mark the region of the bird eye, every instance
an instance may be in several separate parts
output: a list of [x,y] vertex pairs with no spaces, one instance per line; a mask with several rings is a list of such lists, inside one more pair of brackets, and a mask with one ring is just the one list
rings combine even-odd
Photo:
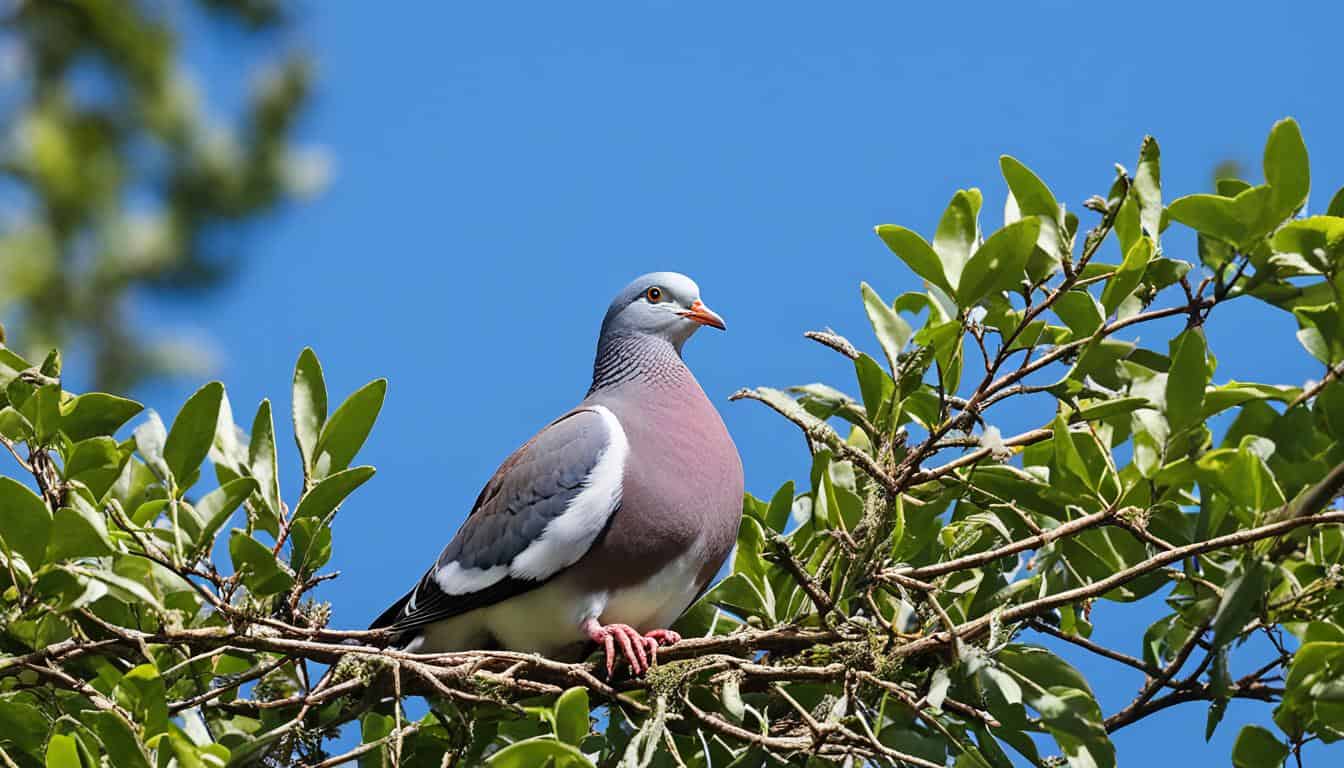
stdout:
[[659,303],[663,298],[663,292],[661,288],[657,286],[654,286],[647,289],[645,296],[650,303]]

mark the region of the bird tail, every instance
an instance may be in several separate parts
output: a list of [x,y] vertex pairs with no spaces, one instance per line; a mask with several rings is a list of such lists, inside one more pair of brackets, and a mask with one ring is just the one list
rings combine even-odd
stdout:
[[404,608],[414,594],[414,588],[391,605],[378,616],[367,628],[371,630],[387,628],[393,626],[398,620],[402,616]]

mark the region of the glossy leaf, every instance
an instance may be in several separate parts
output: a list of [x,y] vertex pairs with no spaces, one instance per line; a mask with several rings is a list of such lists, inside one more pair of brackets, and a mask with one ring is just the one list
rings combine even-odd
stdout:
[[1201,330],[1196,328],[1185,331],[1172,344],[1171,366],[1165,389],[1166,406],[1165,415],[1174,432],[1202,421],[1204,392],[1212,374],[1208,364],[1206,344]]
[[252,425],[252,432],[248,450],[249,470],[257,482],[261,502],[256,521],[260,528],[273,534],[277,533],[281,511],[277,455],[272,412],[269,400],[264,399],[260,404]]
[[43,562],[50,535],[52,523],[52,514],[42,499],[22,484],[8,477],[0,476],[0,542],[6,549],[23,557],[30,569],[36,570]]
[[72,442],[79,442],[97,436],[111,436],[124,424],[143,410],[143,406],[135,401],[107,394],[94,392],[76,396],[61,405],[61,429]]
[[865,282],[860,284],[864,304],[870,323],[888,361],[891,370],[895,371],[898,367],[899,355],[911,338],[913,331],[909,324],[903,319]]
[[323,478],[347,468],[367,438],[382,406],[387,384],[386,379],[378,379],[362,387],[347,398],[334,412],[323,428],[317,446],[317,457],[314,474],[316,478]]
[[360,466],[341,471],[325,478],[303,496],[294,514],[295,518],[313,518],[325,520],[348,495],[374,475],[374,467]]
[[953,293],[952,285],[945,271],[941,260],[931,245],[915,232],[904,227],[892,225],[880,225],[874,229],[878,235],[894,254],[902,259],[908,267],[923,279],[949,293]]
[[295,367],[292,391],[292,418],[296,441],[306,474],[311,474],[316,456],[316,449],[327,414],[327,394],[322,369],[317,357],[311,348],[305,348],[299,357]]
[[1305,203],[1310,189],[1310,175],[1307,151],[1298,124],[1291,117],[1275,123],[1272,128],[1264,150],[1263,167],[1266,180],[1272,191],[1270,206],[1277,220],[1285,219]]
[[1121,266],[1106,283],[1101,296],[1101,302],[1105,316],[1109,317],[1114,314],[1121,304],[1139,285],[1153,253],[1153,243],[1146,236],[1136,241],[1126,254]]
[[958,304],[964,308],[976,304],[992,292],[1014,289],[1025,279],[1025,264],[1037,240],[1040,224],[1037,219],[1024,219],[1001,229],[989,237],[970,258],[961,274],[956,293]]
[[177,482],[182,483],[194,474],[206,457],[213,441],[224,386],[218,382],[211,382],[200,389],[189,398],[175,419],[162,448],[163,459]]

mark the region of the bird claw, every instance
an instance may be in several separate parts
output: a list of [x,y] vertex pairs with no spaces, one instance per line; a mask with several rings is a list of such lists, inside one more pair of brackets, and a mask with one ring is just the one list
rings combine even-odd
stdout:
[[629,665],[633,674],[637,676],[644,674],[657,662],[657,651],[659,647],[674,644],[681,641],[681,636],[672,630],[656,629],[642,635],[639,631],[629,625],[617,623],[602,625],[591,619],[585,629],[590,639],[603,645],[608,677],[613,674],[617,655],[617,646]]

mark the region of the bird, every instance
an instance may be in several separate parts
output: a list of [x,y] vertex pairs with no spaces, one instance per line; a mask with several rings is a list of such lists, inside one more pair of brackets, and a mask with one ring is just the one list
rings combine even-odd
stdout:
[[654,272],[637,277],[617,294],[602,319],[589,392],[575,407],[554,420],[504,460],[478,496],[463,524],[417,584],[373,621],[370,629],[387,629],[398,647],[408,652],[431,653],[470,650],[504,650],[537,653],[559,660],[579,660],[595,647],[603,651],[609,677],[620,655],[637,676],[656,662],[658,650],[682,639],[670,626],[706,590],[733,547],[741,521],[744,485],[741,458],[724,422],[682,358],[682,347],[702,326],[725,330],[724,320],[703,302],[694,280],[677,272]]

